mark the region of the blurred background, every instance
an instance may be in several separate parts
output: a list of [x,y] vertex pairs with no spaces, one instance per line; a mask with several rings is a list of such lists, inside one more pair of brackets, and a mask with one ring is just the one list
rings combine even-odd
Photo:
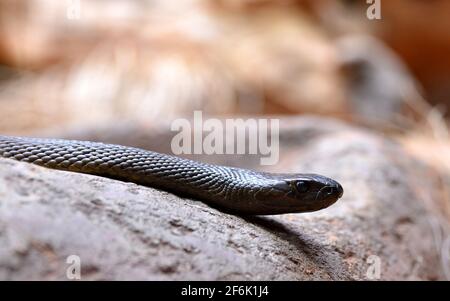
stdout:
[[[397,199],[385,197],[386,190],[360,184],[381,178],[391,191],[402,191],[396,179],[407,179],[417,166],[425,166],[406,189],[426,203],[429,198],[438,213],[450,222],[450,140],[448,128],[450,115],[450,1],[381,0],[380,19],[369,19],[367,13],[370,5],[364,0],[98,0],[0,0],[0,134],[65,138],[101,141],[145,148],[170,154],[170,140],[176,134],[170,131],[171,121],[179,117],[193,119],[193,110],[201,110],[204,117],[277,118],[281,120],[280,163],[273,167],[261,167],[259,158],[239,156],[185,156],[207,162],[272,171],[293,171],[303,150],[320,131],[328,131],[334,139],[316,145],[306,158],[325,158],[322,169],[332,176],[338,175],[345,188],[356,217],[365,209],[358,206],[379,200],[395,205]],[[390,176],[386,176],[382,156],[403,157],[404,151],[420,164],[409,169],[392,168]],[[364,137],[373,134],[384,143],[399,146],[402,152],[376,155],[367,151],[384,149]],[[338,135],[342,127],[363,129],[361,135]],[[360,228],[355,218],[348,229],[334,222],[335,229],[351,231]],[[349,150],[350,158],[332,165],[335,156]],[[387,240],[389,245],[406,245],[407,240]],[[362,255],[349,252],[349,262]],[[414,207],[414,196],[404,198]],[[398,227],[411,223],[403,218]],[[381,224],[387,220],[382,216],[377,216]],[[313,228],[330,230],[324,218],[326,226]],[[373,171],[377,164],[384,168]],[[377,225],[372,231],[381,231]]]
[[[381,20],[370,20],[367,16],[368,5],[366,1],[302,0],[191,0],[181,1],[153,0],[62,0],[0,0],[0,133],[5,134],[34,135],[91,139],[138,145],[139,133],[167,132],[169,122],[176,117],[191,117],[194,109],[215,116],[240,116],[319,115],[338,119],[377,131],[398,140],[414,155],[447,173],[450,169],[450,149],[447,129],[450,99],[450,2],[446,0],[424,1],[381,1]],[[143,145],[164,151],[164,144],[153,141],[153,145]]]

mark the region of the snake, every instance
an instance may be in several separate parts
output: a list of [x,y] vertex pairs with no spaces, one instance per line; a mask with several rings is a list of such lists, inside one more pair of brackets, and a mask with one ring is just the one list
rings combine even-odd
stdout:
[[0,136],[0,156],[53,169],[94,175],[137,184],[161,190],[183,197],[193,198],[220,210],[234,214],[251,215],[268,215],[309,212],[320,210],[334,204],[343,194],[343,188],[337,181],[319,174],[301,173],[271,173],[205,163],[133,147],[95,142],[60,139],[7,136]]

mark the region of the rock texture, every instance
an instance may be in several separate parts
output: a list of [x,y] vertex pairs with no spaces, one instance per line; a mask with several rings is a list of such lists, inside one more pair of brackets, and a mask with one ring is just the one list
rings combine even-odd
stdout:
[[315,121],[315,131],[301,122],[293,122],[295,130],[287,131],[291,141],[308,135],[308,144],[284,144],[282,160],[273,170],[312,172],[322,173],[340,181],[345,190],[344,197],[333,206],[320,212],[266,217],[242,217],[225,214],[202,203],[138,185],[87,175],[52,170],[0,158],[0,279],[28,280],[49,279],[65,280],[68,267],[67,257],[75,254],[81,259],[81,280],[109,279],[144,280],[282,280],[421,279],[444,279],[439,254],[434,243],[430,222],[435,216],[433,204],[438,188],[433,172],[419,162],[410,159],[398,145],[384,138],[336,123]]

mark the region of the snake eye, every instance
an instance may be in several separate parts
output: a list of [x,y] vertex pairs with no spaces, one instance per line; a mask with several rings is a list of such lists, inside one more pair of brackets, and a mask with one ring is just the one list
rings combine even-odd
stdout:
[[307,192],[309,189],[309,184],[307,182],[303,181],[296,181],[295,184],[295,186],[298,192],[303,193]]

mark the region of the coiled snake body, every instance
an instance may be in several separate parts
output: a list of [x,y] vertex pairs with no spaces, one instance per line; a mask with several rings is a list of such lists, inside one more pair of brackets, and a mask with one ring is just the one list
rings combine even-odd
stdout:
[[320,175],[310,174],[279,174],[258,172],[244,169],[207,164],[136,148],[93,142],[56,139],[48,139],[0,136],[0,156],[56,169],[91,174],[131,182],[164,190],[182,196],[192,197],[224,210],[239,214],[276,214],[315,211],[329,206],[342,196],[343,190],[340,184],[333,180]]

